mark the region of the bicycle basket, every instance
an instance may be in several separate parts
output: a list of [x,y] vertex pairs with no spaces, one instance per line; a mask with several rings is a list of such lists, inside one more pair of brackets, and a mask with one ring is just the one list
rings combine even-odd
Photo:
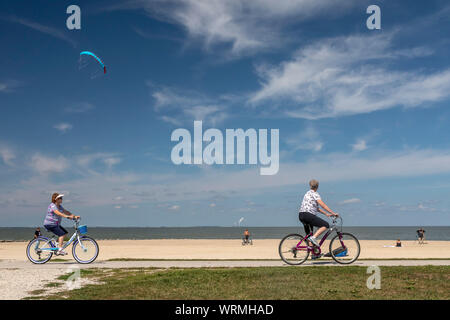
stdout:
[[87,227],[86,225],[82,225],[78,227],[78,230],[80,234],[86,234],[87,232]]

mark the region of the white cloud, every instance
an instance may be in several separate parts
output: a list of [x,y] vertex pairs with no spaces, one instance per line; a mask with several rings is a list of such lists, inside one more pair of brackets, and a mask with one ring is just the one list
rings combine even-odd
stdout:
[[198,105],[184,110],[185,115],[187,115],[194,120],[201,120],[209,122],[213,126],[224,121],[224,120],[228,118],[228,114],[222,111],[224,107],[213,105]]
[[110,168],[114,166],[115,165],[119,164],[121,161],[122,160],[118,157],[106,157],[108,158],[104,158],[103,161],[106,165],[106,166]]
[[56,125],[53,127],[62,133],[65,133],[69,131],[73,128],[73,125],[72,125],[68,123],[60,123]]
[[100,162],[107,166],[109,168],[113,167],[115,165],[120,163],[122,159],[116,154],[114,153],[103,153],[99,152],[99,153],[84,154],[76,157],[76,161],[79,166],[86,168],[90,167],[90,166],[96,162]]
[[[225,102],[229,102],[234,98],[227,96],[222,96],[216,99],[213,99],[194,91],[184,90],[163,86],[157,87],[150,83],[146,83],[152,91],[151,95],[155,99],[154,110],[158,113],[166,113],[159,118],[168,123],[178,126],[185,122],[191,122],[195,120],[201,120],[214,126],[226,120],[229,116]],[[218,104],[223,101],[223,105]]]
[[363,151],[367,149],[368,148],[367,145],[366,141],[363,139],[358,139],[352,146],[353,151]]
[[[107,7],[103,10],[143,9],[153,18],[181,26],[187,33],[190,39],[202,41],[206,50],[211,50],[218,46],[222,52],[227,52],[234,56],[252,53],[256,51],[272,49],[280,46],[291,39],[286,27],[321,15],[330,18],[343,12],[358,1],[351,0],[343,2],[336,0],[288,0],[284,1],[262,0],[254,0],[250,1],[242,0],[174,0],[170,1],[154,0],[135,0]],[[334,8],[330,13],[329,7]]]
[[74,103],[64,108],[64,111],[68,113],[84,113],[94,109],[96,107],[92,104],[87,102],[81,102],[77,103]]
[[286,143],[290,146],[291,150],[311,150],[317,152],[321,150],[324,144],[321,140],[319,133],[316,128],[312,125],[308,125],[301,133],[290,137],[286,139]]
[[76,47],[77,44],[78,43],[65,33],[61,30],[66,30],[65,28],[59,29],[61,28],[55,28],[43,25],[26,19],[13,16],[6,18],[3,19],[5,20],[20,24],[42,33],[47,34],[54,37],[64,41],[70,44],[71,46]]
[[347,199],[340,202],[338,203],[341,205],[352,204],[359,203],[362,201],[358,198],[350,198],[352,199]]
[[[384,67],[387,62],[396,59],[405,59],[405,55],[400,51],[396,51],[391,48],[392,35],[379,35],[375,36],[356,36],[342,37],[319,41],[303,48],[295,53],[291,59],[273,67],[260,65],[257,70],[261,80],[261,88],[250,96],[249,102],[255,106],[262,105],[269,106],[285,116],[296,118],[315,119],[365,113],[401,106],[406,107],[415,107],[442,100],[450,95],[450,69],[428,74],[424,70],[416,71],[398,71]],[[424,53],[420,50],[415,53],[419,55]]]
[[161,116],[160,119],[165,122],[169,123],[175,126],[181,126],[182,124],[183,123],[179,120],[175,118],[167,116]]
[[13,80],[8,80],[0,82],[0,93],[9,93],[19,86],[20,86],[20,82]]
[[14,165],[13,161],[16,157],[14,152],[13,151],[13,150],[8,147],[4,146],[0,146],[0,157],[2,160],[6,165],[12,166]]
[[52,173],[53,172],[58,173],[62,172],[68,168],[68,164],[69,162],[66,158],[62,156],[54,157],[47,157],[37,153],[37,154],[33,155],[31,159],[31,167],[40,174]]
[[167,208],[170,210],[174,210],[175,211],[180,209],[180,206],[178,205],[173,205]]

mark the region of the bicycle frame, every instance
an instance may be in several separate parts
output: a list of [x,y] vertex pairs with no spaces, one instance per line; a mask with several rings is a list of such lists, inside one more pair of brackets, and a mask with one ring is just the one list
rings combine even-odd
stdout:
[[[74,223],[75,232],[74,233],[68,241],[63,245],[62,250],[66,248],[75,241],[76,238],[79,243],[83,250],[87,249],[85,248],[80,240],[80,234],[78,230],[79,225],[79,221],[77,219]],[[47,241],[47,243],[50,243],[51,248],[42,248],[39,250],[44,251],[56,251],[60,249],[55,245],[56,240],[57,240],[56,236],[53,236],[53,237],[49,239],[45,237],[38,237]],[[38,246],[39,242],[38,240],[36,247]]]
[[[317,254],[321,254],[321,247],[324,242],[330,234],[335,230],[338,236],[342,247],[346,248],[343,242],[342,237],[342,229],[339,231],[334,229],[338,228],[337,227],[335,222],[337,221],[336,220],[337,219],[333,220],[333,223],[322,238],[319,243],[319,247],[315,247],[319,249],[319,251]],[[297,250],[307,250],[310,252],[314,252],[314,247],[307,244],[305,247],[305,245],[301,245],[304,240],[306,242],[309,237],[313,235],[313,232],[309,233],[311,234],[306,235],[306,237],[299,242],[296,247]],[[341,221],[342,223],[342,219],[341,217]]]

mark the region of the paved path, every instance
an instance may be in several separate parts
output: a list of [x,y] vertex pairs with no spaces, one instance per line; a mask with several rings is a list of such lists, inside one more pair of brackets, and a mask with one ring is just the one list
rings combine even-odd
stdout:
[[[222,261],[223,260],[215,261],[147,261],[100,261],[87,265],[78,264],[74,261],[60,262],[52,262],[42,265],[35,265],[27,261],[5,260],[0,261],[0,269],[20,269],[25,270],[34,269],[67,269],[74,265],[84,268],[149,268],[153,267],[158,268],[168,268],[172,267],[183,268],[222,267],[259,267],[288,266],[281,261],[272,260]],[[369,266],[373,265],[384,266],[412,266],[435,265],[441,265],[450,266],[450,260],[360,260],[352,264],[352,266]],[[301,265],[302,267],[311,266],[342,266],[332,261],[326,260],[318,261],[308,261]]]

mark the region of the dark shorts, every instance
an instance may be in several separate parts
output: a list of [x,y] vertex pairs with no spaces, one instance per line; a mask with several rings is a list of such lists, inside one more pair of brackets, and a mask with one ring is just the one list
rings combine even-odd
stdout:
[[304,226],[305,231],[307,235],[313,232],[313,227],[324,227],[329,228],[329,223],[315,215],[308,212],[299,212],[299,219],[302,223]]
[[53,233],[58,236],[63,236],[67,234],[69,232],[66,229],[61,226],[54,226],[44,225],[45,228],[49,231]]

